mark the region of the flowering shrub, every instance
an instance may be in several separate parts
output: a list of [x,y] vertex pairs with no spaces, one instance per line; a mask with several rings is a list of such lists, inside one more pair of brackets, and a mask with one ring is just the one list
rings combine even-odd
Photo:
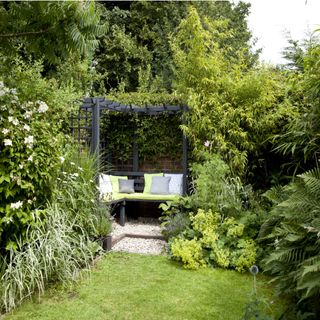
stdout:
[[200,208],[196,215],[190,214],[191,228],[186,230],[171,241],[170,249],[173,257],[183,262],[185,268],[192,269],[197,269],[202,266],[206,265],[216,266],[224,268],[233,268],[240,272],[247,270],[251,265],[255,263],[256,257],[256,245],[254,241],[250,239],[246,239],[244,235],[244,225],[238,222],[233,218],[227,218],[223,220],[219,213],[214,213],[210,210],[206,212]]
[[0,179],[0,242],[5,244],[7,249],[15,246],[14,236],[24,233],[28,225],[33,223],[35,219],[33,209],[42,205],[50,198],[51,194],[50,182],[55,175],[60,164],[59,155],[63,137],[59,132],[59,126],[50,121],[51,110],[47,103],[39,100],[29,101],[19,97],[19,92],[14,88],[8,88],[0,80],[0,109],[1,113],[0,122],[0,167],[1,174]]

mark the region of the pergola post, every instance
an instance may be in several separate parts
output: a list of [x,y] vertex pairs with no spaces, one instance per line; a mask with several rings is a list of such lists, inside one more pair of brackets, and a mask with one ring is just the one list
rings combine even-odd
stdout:
[[96,177],[97,181],[96,182],[98,186],[99,184],[99,180],[100,160],[100,156],[99,158],[100,150],[100,108],[99,101],[98,97],[93,99],[92,114],[92,135],[91,154],[94,154],[96,157],[96,170],[97,172]]
[[[188,143],[186,135],[183,132],[182,141],[182,145],[183,153],[182,160],[183,178],[183,195],[186,195],[187,193],[187,182],[188,164]],[[185,126],[186,122],[186,117],[185,113],[187,112],[187,107],[184,106],[183,109],[182,120],[182,122]]]
[[95,156],[99,157],[100,135],[100,111],[99,100],[97,99],[93,99],[94,105],[93,103],[92,112],[92,138],[91,153],[97,155]]

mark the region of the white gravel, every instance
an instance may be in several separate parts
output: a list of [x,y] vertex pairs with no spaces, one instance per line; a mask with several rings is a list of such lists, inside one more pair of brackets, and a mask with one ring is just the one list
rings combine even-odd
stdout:
[[150,239],[134,238],[126,237],[120,241],[113,246],[112,250],[115,251],[120,251],[124,252],[135,253],[155,255],[159,255],[164,253],[165,251],[166,242],[164,240],[154,239]]
[[158,224],[142,223],[136,222],[132,222],[128,221],[130,222],[126,222],[125,226],[121,226],[117,223],[113,222],[113,230],[112,234],[113,236],[117,236],[123,234],[147,235],[161,236],[161,232],[160,225]]
[[[132,253],[148,254],[153,255],[159,255],[164,253],[165,251],[166,242],[164,240],[156,239],[151,239],[135,238],[126,236],[112,247],[112,251],[120,251]],[[132,222],[128,221],[130,222],[126,222],[125,226],[121,226],[117,223],[113,223],[113,231],[112,233],[113,239],[122,235],[129,234],[139,236],[161,236],[161,229],[158,223],[146,223]]]

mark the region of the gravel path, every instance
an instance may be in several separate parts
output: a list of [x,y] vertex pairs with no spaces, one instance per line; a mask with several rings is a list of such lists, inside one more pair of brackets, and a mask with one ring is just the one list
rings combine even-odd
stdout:
[[113,230],[112,234],[113,238],[128,234],[136,236],[137,237],[129,237],[127,236],[115,244],[112,248],[113,251],[119,251],[144,254],[157,255],[163,254],[165,251],[166,242],[164,240],[156,239],[147,239],[139,238],[139,236],[153,236],[157,237],[161,236],[161,230],[159,224],[155,223],[147,223],[131,222],[127,222],[123,227],[116,223],[113,224]]

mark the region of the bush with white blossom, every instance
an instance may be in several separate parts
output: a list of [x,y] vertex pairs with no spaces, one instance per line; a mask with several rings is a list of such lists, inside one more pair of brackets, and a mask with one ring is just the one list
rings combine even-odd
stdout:
[[19,91],[14,88],[9,88],[0,80],[0,169],[1,173],[0,180],[0,242],[9,248],[14,242],[13,236],[23,234],[27,228],[34,221],[33,210],[45,204],[50,198],[52,190],[50,184],[61,163],[59,158],[62,142],[64,138],[59,129],[61,127],[50,119],[50,108],[45,101],[27,101],[19,97]]

